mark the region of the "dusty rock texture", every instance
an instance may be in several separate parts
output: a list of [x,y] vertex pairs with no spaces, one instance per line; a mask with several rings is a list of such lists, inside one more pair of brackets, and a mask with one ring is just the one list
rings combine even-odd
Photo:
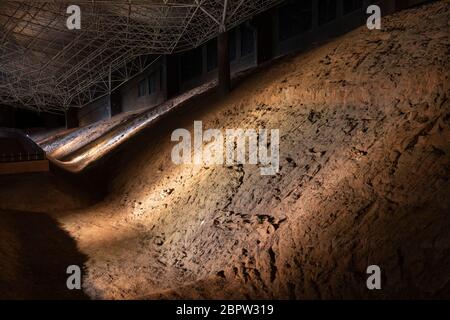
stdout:
[[[282,59],[242,80],[228,97],[219,100],[213,93],[194,98],[184,107],[137,136],[100,164],[105,179],[96,185],[106,195],[94,204],[84,200],[77,206],[69,199],[52,206],[34,199],[27,204],[18,204],[9,198],[21,192],[20,186],[0,191],[1,208],[49,213],[76,241],[80,251],[87,255],[84,292],[92,298],[289,298],[293,299],[366,298],[450,298],[450,179],[449,24],[449,1],[442,1],[384,18],[382,30],[371,31],[364,27],[307,52]],[[176,127],[192,130],[194,120],[203,120],[203,128],[272,128],[280,130],[280,172],[272,176],[261,176],[259,168],[253,165],[219,166],[193,165],[174,165],[171,160],[172,143],[169,136]],[[369,291],[366,286],[366,267],[373,264],[380,265],[382,272],[382,290]],[[83,190],[89,182],[88,178],[75,181],[70,187]],[[92,168],[83,174],[94,176],[99,168]],[[57,187],[48,182],[50,191]]]

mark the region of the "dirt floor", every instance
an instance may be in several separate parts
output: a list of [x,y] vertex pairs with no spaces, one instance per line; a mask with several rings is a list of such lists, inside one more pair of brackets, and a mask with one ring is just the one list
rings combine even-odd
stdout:
[[[53,173],[0,178],[0,297],[28,297],[32,295],[24,284],[30,273],[58,286],[53,279],[57,266],[84,264],[83,293],[94,299],[175,298],[289,298],[295,299],[364,298],[450,298],[450,103],[448,99],[450,60],[449,21],[450,15],[449,0],[436,3],[383,18],[383,30],[371,31],[364,27],[307,52],[280,59],[238,83],[230,95],[221,100],[211,91],[191,99],[180,108],[119,146],[115,151],[75,176],[54,167]],[[177,128],[193,129],[193,120],[203,120],[203,128],[280,128],[280,172],[273,176],[261,176],[259,168],[253,165],[226,166],[176,165],[172,163],[170,134]],[[372,264],[380,265],[382,272],[382,290],[369,291],[366,286],[366,267]],[[56,246],[45,249],[39,265],[49,264],[48,270],[24,270],[33,267],[40,248],[49,241]]]

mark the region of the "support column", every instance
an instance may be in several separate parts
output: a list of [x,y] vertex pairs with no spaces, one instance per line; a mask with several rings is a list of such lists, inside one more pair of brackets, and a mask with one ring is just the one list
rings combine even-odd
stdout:
[[218,37],[218,66],[219,92],[224,95],[230,92],[231,86],[230,64],[229,59],[229,41],[228,32],[221,32]]
[[67,108],[65,115],[66,125],[66,129],[68,129],[75,128],[79,126],[78,115],[77,109],[73,108],[69,108],[68,110]]

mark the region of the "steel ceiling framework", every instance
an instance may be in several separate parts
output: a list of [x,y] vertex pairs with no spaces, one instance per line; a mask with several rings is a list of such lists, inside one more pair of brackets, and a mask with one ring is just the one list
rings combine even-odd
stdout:
[[[52,1],[2,1],[0,3],[0,104],[56,113],[64,112],[70,107],[81,107],[101,96],[107,94],[147,68],[162,55],[184,51],[199,46],[215,36],[221,31],[230,29],[256,14],[282,1],[278,0],[196,0],[98,1],[94,0]],[[66,23],[69,16],[66,12],[68,5],[77,4],[81,9],[81,30],[68,30]]]

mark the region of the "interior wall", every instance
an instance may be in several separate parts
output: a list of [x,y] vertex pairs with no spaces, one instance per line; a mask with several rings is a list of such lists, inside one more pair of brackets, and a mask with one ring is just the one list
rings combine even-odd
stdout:
[[16,125],[14,108],[13,108],[9,106],[5,106],[1,105],[0,108],[0,127],[14,128]]
[[111,110],[110,95],[101,98],[97,100],[78,110],[78,117],[79,125],[82,126],[90,124],[101,120],[111,118]]
[[[310,0],[309,3],[305,1],[301,7],[294,1],[289,1],[285,4],[277,8],[274,21],[274,27],[276,40],[275,47],[276,56],[284,55],[294,50],[300,50],[305,49],[310,46],[313,42],[319,42],[339,35],[349,31],[365,23],[367,17],[365,10],[371,1],[363,0],[360,7],[350,12],[344,12],[344,0],[339,0],[328,3],[329,8],[333,8],[335,12],[331,15],[329,20],[320,21],[321,14],[320,9],[319,2],[324,3],[324,1]],[[279,26],[283,23],[288,24],[285,20],[293,19],[299,15],[303,15],[302,19],[308,22],[303,27],[304,29],[293,35],[286,34],[286,30]],[[294,12],[287,17],[285,13],[297,10],[299,12]],[[292,10],[290,6],[296,9]]]
[[[228,30],[229,37],[230,59],[230,70],[232,74],[248,69],[257,65],[256,46],[256,28],[248,23],[246,23],[229,31]],[[181,91],[188,90],[209,81],[217,78],[218,72],[217,65],[211,69],[208,68],[208,51],[212,49],[215,46],[208,46],[208,43],[197,49],[195,53],[197,55],[193,60],[199,59],[201,62],[201,69],[199,73],[194,76],[183,76],[184,69],[183,67],[183,63],[190,63],[190,61],[183,60],[183,55],[182,56],[179,69],[181,75],[180,84]],[[252,49],[249,51],[242,50],[244,41],[252,43]],[[244,33],[247,31],[248,39],[243,39]],[[217,42],[217,38],[213,38],[210,42]],[[185,53],[184,55],[189,55],[193,53]],[[213,54],[213,55],[217,53],[216,49]]]
[[[382,15],[387,15],[403,8],[425,2],[427,0],[381,0],[377,1],[363,0],[306,0],[301,2],[293,0],[288,0],[279,6],[255,16],[251,23],[247,22],[229,31],[231,52],[230,67],[233,74],[252,67],[278,56],[282,56],[291,52],[308,48],[312,43],[324,41],[350,31],[361,25],[365,24],[368,16],[365,9],[371,4],[376,4],[381,7]],[[114,99],[114,112],[109,111],[109,115],[153,107],[180,93],[217,78],[217,65],[211,68],[211,60],[217,53],[211,52],[217,39],[211,41],[195,49],[179,54],[165,56],[160,59],[145,72],[130,81],[120,88]],[[84,110],[80,120],[80,124],[93,122],[108,116],[107,112],[98,103]],[[252,50],[243,54],[243,47],[244,28],[251,31],[253,46]],[[152,93],[149,87],[149,80],[152,75],[155,83]],[[334,8],[327,11],[323,8]]]

